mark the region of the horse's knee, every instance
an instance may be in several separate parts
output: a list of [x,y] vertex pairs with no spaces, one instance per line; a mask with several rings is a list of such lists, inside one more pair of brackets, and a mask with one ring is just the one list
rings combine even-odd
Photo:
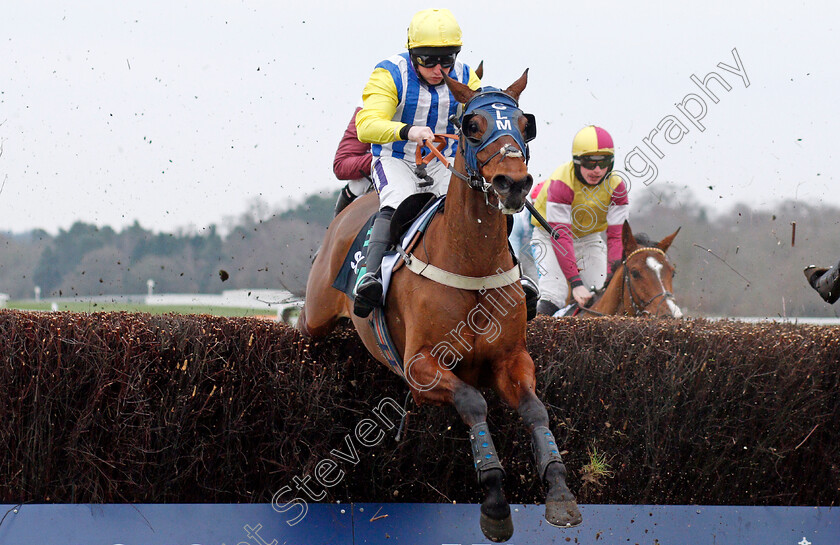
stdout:
[[487,411],[487,404],[485,399],[477,389],[464,383],[453,392],[453,403],[460,416],[469,426],[473,426],[478,423],[486,421]]

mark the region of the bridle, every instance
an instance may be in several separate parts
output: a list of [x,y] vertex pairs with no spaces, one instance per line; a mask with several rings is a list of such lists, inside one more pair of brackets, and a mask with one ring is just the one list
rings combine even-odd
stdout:
[[[485,87],[467,102],[455,123],[459,130],[460,135],[444,134],[436,134],[434,139],[439,145],[427,145],[430,153],[422,157],[422,146],[416,147],[416,162],[418,168],[427,164],[435,157],[442,161],[446,168],[454,175],[468,184],[470,188],[483,192],[488,206],[493,184],[486,181],[480,173],[481,169],[499,155],[503,161],[506,157],[523,158],[527,165],[529,158],[529,149],[527,143],[534,139],[536,135],[535,117],[531,114],[525,114],[519,109],[517,101],[509,95],[494,87]],[[458,151],[464,159],[467,173],[462,173],[455,169],[442,154],[448,139],[458,139]],[[471,116],[483,116],[487,122],[487,127],[480,138],[467,137],[462,128]],[[477,154],[493,142],[506,135],[511,136],[518,146],[505,143],[491,156],[479,164]],[[528,130],[523,135],[518,123],[521,116],[528,120]],[[501,201],[496,206],[502,208]]]
[[[674,300],[674,294],[664,289],[663,284],[663,290],[646,301],[642,300],[637,294],[633,287],[633,283],[626,264],[635,255],[641,252],[648,251],[659,253],[667,259],[665,251],[655,247],[643,247],[637,249],[632,252],[622,261],[624,281],[625,286],[627,287],[630,295],[630,302],[636,316],[651,315],[647,308],[658,298],[664,298],[657,305],[657,309],[665,301],[669,299]],[[643,301],[637,304],[636,299]]]

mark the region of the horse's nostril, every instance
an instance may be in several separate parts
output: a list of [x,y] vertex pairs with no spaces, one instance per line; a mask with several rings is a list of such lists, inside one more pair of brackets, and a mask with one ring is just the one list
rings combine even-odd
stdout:
[[523,190],[526,192],[529,192],[533,184],[533,177],[529,174],[523,178],[522,183]]
[[513,180],[509,176],[505,175],[498,175],[494,177],[492,183],[494,187],[497,191],[505,192],[509,190],[513,184]]
[[518,180],[513,179],[507,175],[498,175],[494,177],[492,182],[495,190],[498,192],[522,193],[527,194],[532,186],[533,182],[533,177],[529,174]]

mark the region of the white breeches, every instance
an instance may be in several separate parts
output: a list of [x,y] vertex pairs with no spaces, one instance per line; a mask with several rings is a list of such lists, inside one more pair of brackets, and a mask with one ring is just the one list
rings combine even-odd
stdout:
[[380,209],[387,206],[396,209],[398,205],[410,195],[422,192],[430,192],[438,196],[445,194],[448,189],[451,173],[440,160],[435,159],[426,166],[426,174],[432,179],[431,183],[415,175],[415,163],[411,161],[385,156],[374,158],[371,171],[375,187],[380,199]]
[[[561,269],[554,250],[551,245],[552,240],[546,231],[540,227],[533,229],[532,243],[539,273],[539,286],[541,293],[541,299],[550,301],[560,308],[566,306],[569,293],[569,284]],[[592,233],[579,238],[573,238],[574,251],[581,279],[587,288],[598,288],[602,287],[606,277],[607,269],[607,250],[606,245],[600,233]]]

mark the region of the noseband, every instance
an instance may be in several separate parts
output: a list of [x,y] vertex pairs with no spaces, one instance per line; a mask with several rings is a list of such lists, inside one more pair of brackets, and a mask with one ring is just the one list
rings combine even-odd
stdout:
[[641,299],[636,293],[633,287],[633,283],[626,264],[635,254],[645,251],[650,251],[660,253],[667,259],[666,253],[661,249],[654,247],[645,247],[637,249],[629,254],[622,262],[624,269],[624,280],[630,294],[630,302],[636,316],[647,315],[651,315],[650,311],[646,310],[648,306],[652,304],[657,299],[661,297],[664,299],[657,304],[657,308],[664,301],[670,298],[672,301],[675,295],[665,290],[655,295],[646,301],[643,301],[639,304],[636,303],[636,299]]

